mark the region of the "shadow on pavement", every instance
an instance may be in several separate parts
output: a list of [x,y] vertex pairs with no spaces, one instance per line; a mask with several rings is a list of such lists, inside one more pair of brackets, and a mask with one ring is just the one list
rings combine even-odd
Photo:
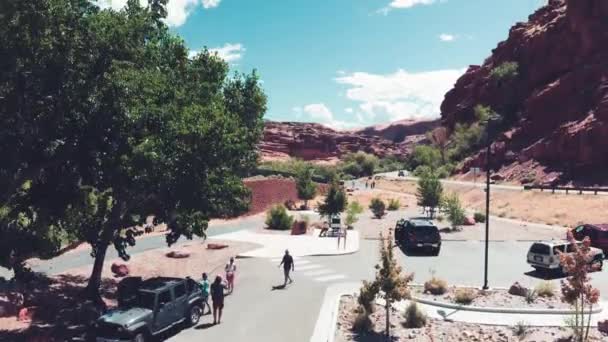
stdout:
[[524,275],[539,279],[548,280],[552,280],[564,278],[566,277],[562,272],[556,271],[544,271],[532,270],[534,271],[525,272]]
[[270,291],[278,290],[282,290],[286,289],[286,285],[274,285],[276,286],[272,286],[272,290]]
[[431,251],[423,249],[408,249],[404,247],[406,246],[400,245],[395,246],[397,247],[401,250],[403,254],[409,257],[436,257]]
[[194,329],[199,330],[204,330],[214,326],[214,324],[212,323],[202,323],[204,324],[200,324],[195,327],[194,328]]

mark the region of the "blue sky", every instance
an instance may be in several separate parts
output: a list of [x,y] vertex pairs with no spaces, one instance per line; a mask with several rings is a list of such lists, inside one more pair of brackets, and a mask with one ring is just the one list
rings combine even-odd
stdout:
[[[541,4],[540,0],[216,0],[169,0],[167,22],[175,32],[182,36],[194,52],[208,46],[230,63],[232,69],[245,72],[257,68],[269,99],[267,119],[318,122],[337,128],[350,128],[404,119],[438,118],[440,101],[469,64],[481,64],[498,42],[506,38],[510,27],[517,21],[524,21]],[[96,0],[106,6],[121,8],[127,0]]]

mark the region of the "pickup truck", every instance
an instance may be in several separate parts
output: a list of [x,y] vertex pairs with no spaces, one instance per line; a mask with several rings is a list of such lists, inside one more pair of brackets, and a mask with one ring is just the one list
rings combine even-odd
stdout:
[[203,305],[202,294],[196,282],[189,278],[184,279],[178,278],[156,277],[141,282],[134,290],[131,296],[126,299],[121,300],[118,308],[111,310],[100,317],[94,324],[93,333],[97,342],[119,342],[128,341],[143,342],[181,323],[186,323],[190,326],[196,325],[201,317]]

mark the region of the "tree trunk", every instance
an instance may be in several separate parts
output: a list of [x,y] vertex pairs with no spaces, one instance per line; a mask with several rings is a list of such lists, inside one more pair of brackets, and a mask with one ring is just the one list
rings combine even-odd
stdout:
[[386,306],[386,335],[387,341],[390,341],[390,303],[388,299],[386,299],[385,308]]
[[99,304],[103,303],[100,295],[99,290],[101,283],[101,277],[105,260],[106,253],[109,245],[110,244],[104,241],[97,246],[94,263],[91,275],[88,282],[85,292],[86,297],[90,299]]

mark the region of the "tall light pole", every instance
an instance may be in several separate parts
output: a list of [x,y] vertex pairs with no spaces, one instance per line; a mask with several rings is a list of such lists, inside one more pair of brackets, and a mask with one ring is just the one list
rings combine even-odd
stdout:
[[489,241],[489,223],[490,217],[489,213],[490,205],[490,161],[491,143],[489,138],[488,138],[486,154],[486,209],[485,232],[485,252],[484,275],[484,282],[483,289],[486,290],[488,289],[488,263]]

